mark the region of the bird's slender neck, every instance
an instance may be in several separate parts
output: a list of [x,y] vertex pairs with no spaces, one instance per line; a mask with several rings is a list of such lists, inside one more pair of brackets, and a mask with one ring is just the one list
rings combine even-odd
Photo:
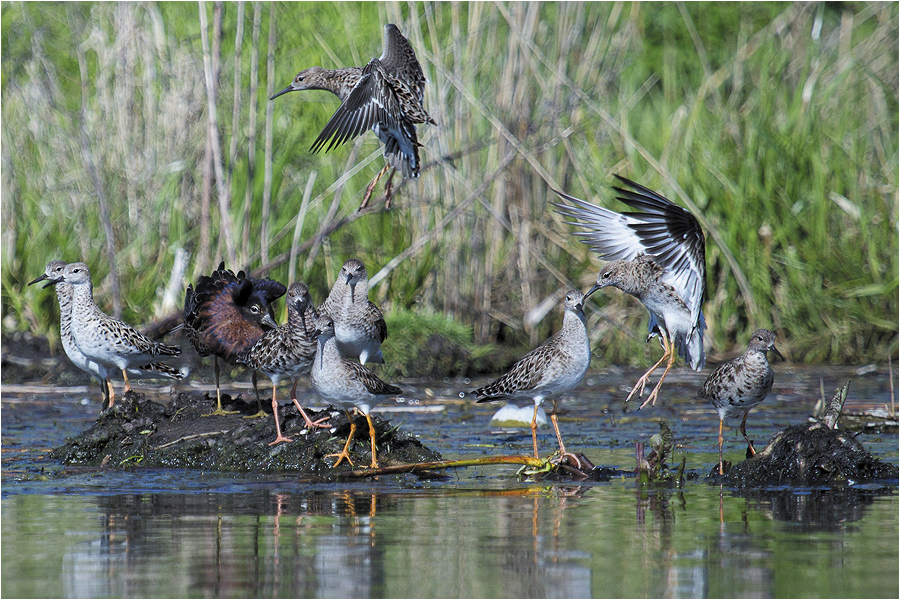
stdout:
[[565,310],[562,328],[564,329],[581,328],[586,328],[586,318],[583,311],[571,310]]
[[317,356],[320,367],[324,367],[325,363],[332,363],[341,360],[341,356],[338,350],[335,336],[332,335],[325,339],[320,336],[318,340],[318,351]]
[[76,284],[71,284],[71,298],[72,306],[71,313],[78,312],[90,312],[92,306],[94,305],[92,293],[92,283],[89,281]]
[[71,284],[64,282],[60,282],[56,284],[56,292],[60,309],[60,327],[61,333],[64,337],[69,330],[71,322],[72,288]]
[[315,89],[328,91],[339,97],[342,101],[346,99],[359,81],[363,70],[359,67],[345,67],[336,69],[322,69],[317,77],[311,79],[307,84],[307,89]]

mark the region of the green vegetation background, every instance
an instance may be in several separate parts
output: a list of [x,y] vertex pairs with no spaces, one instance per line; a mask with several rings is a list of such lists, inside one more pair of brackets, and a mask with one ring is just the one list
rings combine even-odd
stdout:
[[[397,326],[445,329],[470,342],[535,345],[559,326],[558,300],[569,286],[589,288],[600,264],[549,205],[557,188],[617,210],[612,172],[657,190],[698,215],[707,235],[709,345],[714,353],[738,350],[757,326],[777,329],[780,349],[794,362],[881,362],[898,352],[898,13],[897,3],[513,3],[2,3],[2,325],[4,333],[25,330],[57,340],[57,307],[51,291],[25,285],[52,259],[83,260],[92,268],[97,304],[137,325],[178,313],[186,285],[219,263],[288,281],[306,280],[315,298],[324,299],[343,260],[356,255],[366,262],[375,287],[370,293]],[[307,150],[339,102],[327,92],[301,92],[267,101],[304,67],[362,65],[381,52],[382,24],[394,21],[410,39],[428,79],[424,104],[439,125],[419,127],[424,167],[419,181],[402,182],[390,211],[355,212],[367,184],[383,164],[378,140],[369,133],[324,155]],[[646,312],[635,299],[614,291],[597,294],[588,312],[595,345],[604,361],[645,365],[659,348],[645,342]]]

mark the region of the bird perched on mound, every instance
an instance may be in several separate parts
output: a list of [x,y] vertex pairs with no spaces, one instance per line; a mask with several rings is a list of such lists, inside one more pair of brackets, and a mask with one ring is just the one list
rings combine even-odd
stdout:
[[385,174],[388,168],[392,169],[386,188],[385,209],[390,207],[391,181],[397,168],[405,178],[417,179],[421,166],[415,125],[421,123],[437,124],[423,107],[425,79],[422,69],[409,42],[394,24],[386,24],[384,30],[382,57],[372,59],[365,67],[348,67],[328,70],[318,66],[307,68],[296,75],[291,84],[273,96],[270,100],[292,91],[311,90],[324,90],[334,93],[342,102],[311,147],[311,153],[319,152],[328,142],[327,151],[359,135],[368,129],[372,129],[384,145],[385,166],[367,189],[359,210],[366,207],[378,180]]
[[701,370],[706,362],[703,341],[706,324],[701,308],[705,293],[705,239],[699,224],[693,215],[652,190],[617,175],[618,179],[632,189],[613,188],[620,193],[619,200],[643,212],[617,213],[562,193],[556,192],[572,205],[554,204],[562,214],[575,219],[572,223],[588,230],[576,234],[602,258],[611,261],[600,270],[596,283],[586,295],[608,286],[613,286],[640,299],[650,314],[648,337],[659,336],[665,354],[638,381],[626,399],[626,404],[636,392],[640,398],[651,373],[665,361],[666,367],[658,382],[641,408],[655,401],[662,383],[674,363],[676,350],[694,370]]
[[[267,330],[277,328],[271,303],[286,293],[285,285],[270,279],[250,279],[242,270],[236,275],[230,270],[226,270],[223,261],[211,276],[201,276],[195,287],[189,284],[185,295],[184,327],[185,335],[201,357],[213,355],[216,382],[217,408],[214,412],[203,416],[231,414],[235,411],[223,411],[221,401],[218,358],[230,364],[237,364],[238,354],[251,348]],[[255,372],[252,380],[256,389]],[[260,403],[259,417],[263,415]]]
[[283,377],[292,380],[291,398],[309,428],[329,426],[311,421],[297,400],[296,389],[300,377],[309,374],[315,356],[317,344],[314,336],[316,315],[307,285],[301,282],[294,282],[289,288],[287,294],[288,322],[275,329],[269,330],[248,350],[239,353],[238,361],[269,377],[273,383],[272,406],[276,424],[277,437],[270,445],[292,441],[281,433],[276,395],[277,387]]
[[163,356],[178,356],[181,352],[180,348],[153,341],[127,324],[104,313],[97,307],[93,300],[91,275],[86,263],[67,264],[59,274],[50,279],[48,283],[57,285],[61,283],[70,286],[71,299],[70,322],[72,341],[86,361],[96,363],[99,373],[104,379],[109,389],[109,402],[112,407],[115,396],[108,378],[110,370],[121,369],[125,383],[125,393],[131,389],[127,370],[146,365],[156,358]]
[[539,457],[536,438],[538,408],[544,399],[553,398],[554,407],[551,417],[559,445],[561,457],[570,457],[579,462],[573,455],[567,452],[560,435],[556,412],[557,396],[573,389],[583,380],[590,362],[590,346],[583,308],[584,294],[577,290],[569,290],[564,299],[564,315],[562,328],[553,336],[517,361],[508,372],[494,382],[473,391],[478,403],[504,399],[527,399],[533,401],[535,407],[531,427],[535,459]]
[[718,412],[720,419],[718,439],[719,451],[719,474],[724,474],[722,458],[722,448],[723,440],[722,431],[724,418],[742,416],[740,430],[753,456],[757,453],[746,433],[745,424],[750,410],[763,401],[772,389],[774,379],[774,375],[767,359],[766,351],[771,351],[784,361],[784,358],[775,346],[775,333],[766,329],[758,329],[752,334],[747,351],[742,355],[722,365],[709,376],[700,390],[698,396],[711,402]]
[[371,468],[378,468],[376,454],[376,431],[370,415],[370,408],[386,397],[403,393],[400,388],[386,383],[365,367],[342,356],[338,350],[335,337],[334,321],[327,315],[320,315],[316,321],[314,334],[318,343],[310,378],[312,385],[323,398],[344,408],[351,425],[350,433],[342,451],[329,457],[338,457],[333,467],[337,467],[344,458],[352,465],[348,450],[357,430],[350,413],[350,408],[355,408],[366,417],[369,427],[371,447]]
[[[45,272],[27,285],[32,285],[45,280],[60,280],[55,285],[60,311],[60,339],[67,357],[76,367],[96,378],[101,385],[103,398],[102,406],[103,410],[114,404],[115,394],[110,378],[110,369],[90,359],[82,353],[75,342],[72,330],[72,285],[62,280],[62,275],[67,263],[60,260],[53,260],[46,267]],[[132,375],[140,377],[163,377],[181,381],[188,375],[188,368],[176,369],[166,363],[156,362],[125,370]],[[49,283],[43,287],[54,285]]]
[[359,361],[364,365],[368,362],[384,363],[381,345],[387,336],[387,327],[381,310],[368,299],[368,277],[366,268],[360,259],[352,258],[345,262],[326,300],[316,311],[318,315],[328,315],[333,319],[337,346],[342,356]]

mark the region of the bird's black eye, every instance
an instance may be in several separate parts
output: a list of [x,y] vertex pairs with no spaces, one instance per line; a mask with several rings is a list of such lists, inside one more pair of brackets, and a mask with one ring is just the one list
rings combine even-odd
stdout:
[[601,275],[601,277],[604,279],[608,279],[611,275],[611,273],[610,272],[606,272]]
[[259,305],[255,304],[251,306],[251,312],[254,314],[258,314],[261,312],[261,308]]

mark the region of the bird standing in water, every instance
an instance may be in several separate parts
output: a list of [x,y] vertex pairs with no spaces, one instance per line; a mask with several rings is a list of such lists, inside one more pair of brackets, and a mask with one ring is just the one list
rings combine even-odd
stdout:
[[553,410],[551,418],[559,445],[560,458],[570,457],[580,465],[577,457],[567,452],[561,437],[556,414],[557,396],[573,389],[583,380],[589,366],[591,354],[583,308],[584,294],[577,290],[569,290],[564,299],[564,315],[562,328],[552,337],[517,361],[508,372],[494,382],[473,391],[478,403],[504,399],[528,399],[534,401],[534,412],[531,428],[535,458],[539,458],[536,437],[538,408],[544,399],[553,398]]
[[746,433],[745,425],[749,411],[764,400],[773,387],[774,375],[767,359],[766,351],[771,351],[784,361],[784,358],[775,346],[775,333],[766,329],[758,329],[752,335],[746,353],[722,365],[709,376],[698,393],[700,397],[711,402],[718,412],[720,419],[718,439],[719,453],[719,474],[724,475],[722,455],[723,436],[722,431],[724,418],[742,416],[740,430],[753,456],[757,453]]
[[368,187],[359,210],[366,207],[379,179],[391,168],[392,172],[385,187],[385,208],[389,210],[392,190],[391,181],[398,168],[405,178],[417,179],[421,166],[415,125],[422,123],[437,124],[423,107],[425,79],[422,69],[409,42],[394,24],[387,24],[384,29],[383,52],[379,58],[374,58],[364,67],[349,67],[330,69],[314,66],[299,72],[289,86],[272,96],[270,100],[292,91],[311,90],[324,90],[334,93],[342,102],[309,150],[315,154],[327,144],[326,152],[371,128],[384,145],[384,156],[387,163]]

